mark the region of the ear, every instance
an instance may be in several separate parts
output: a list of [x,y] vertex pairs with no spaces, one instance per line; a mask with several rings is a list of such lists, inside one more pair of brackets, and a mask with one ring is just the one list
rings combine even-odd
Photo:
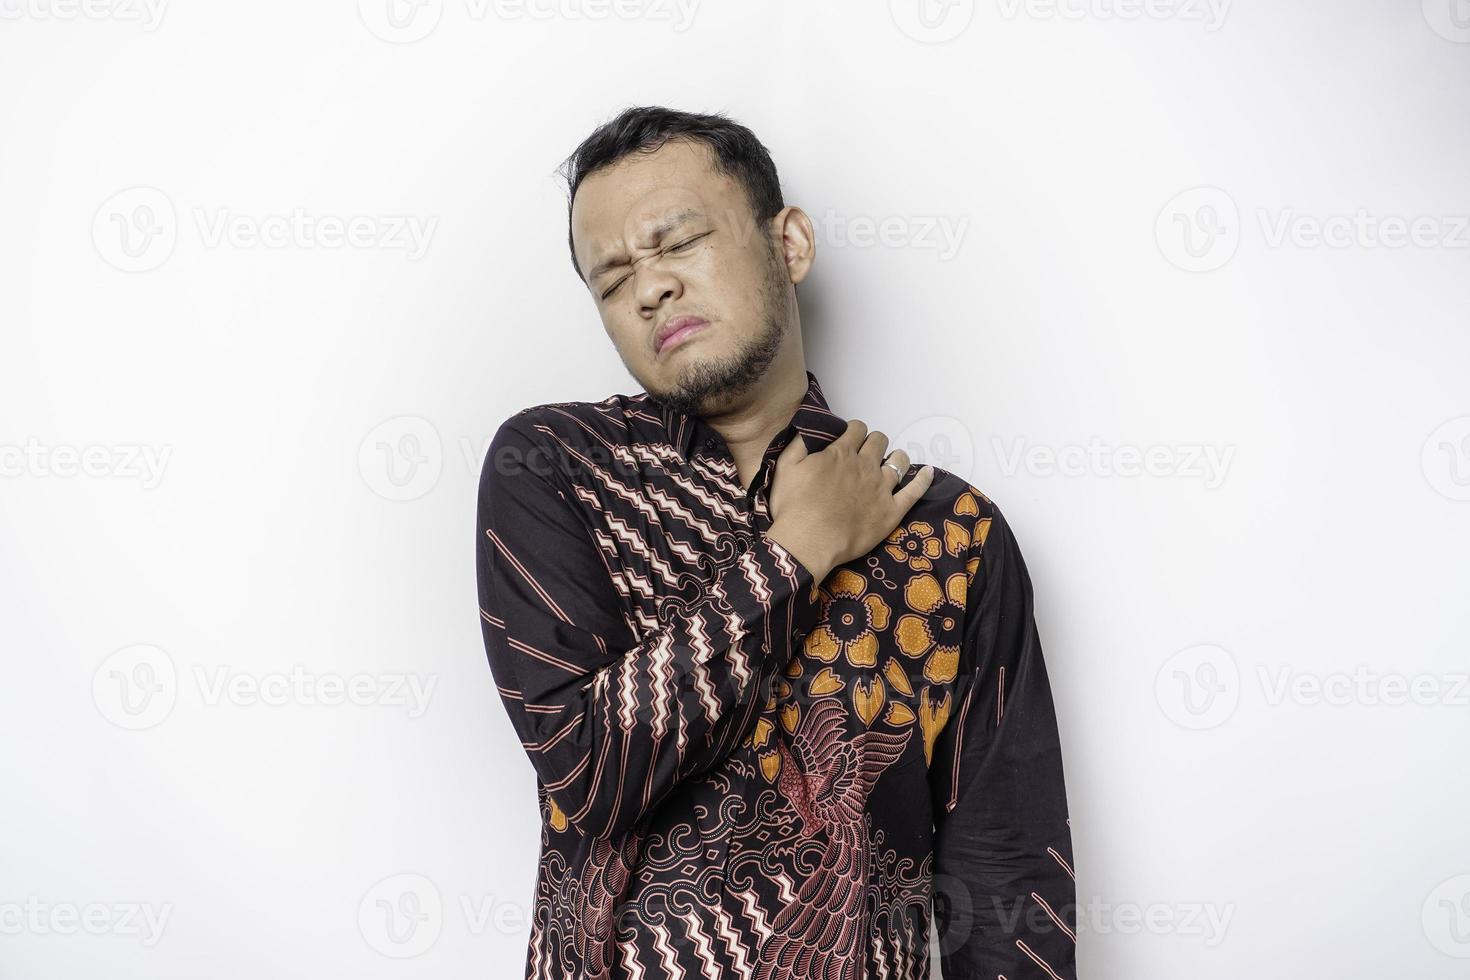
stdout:
[[777,245],[791,281],[794,285],[803,281],[808,274],[815,259],[815,229],[809,216],[799,207],[787,206],[772,218],[771,225],[773,240]]

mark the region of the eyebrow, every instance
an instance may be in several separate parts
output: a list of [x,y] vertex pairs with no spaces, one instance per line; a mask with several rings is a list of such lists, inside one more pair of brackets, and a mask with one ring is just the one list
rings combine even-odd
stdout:
[[[659,243],[671,232],[691,219],[703,217],[703,213],[695,209],[685,209],[664,217],[653,230],[654,243]],[[588,275],[588,282],[596,279],[607,272],[628,262],[627,257],[620,253],[606,259],[594,266]]]

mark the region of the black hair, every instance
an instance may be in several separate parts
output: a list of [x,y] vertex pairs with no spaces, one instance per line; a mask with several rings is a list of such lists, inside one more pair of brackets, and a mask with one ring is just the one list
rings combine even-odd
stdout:
[[654,152],[671,140],[680,139],[703,144],[711,149],[716,171],[725,174],[744,186],[755,218],[762,224],[778,214],[784,206],[777,170],[768,150],[750,129],[722,114],[697,114],[656,106],[631,107],[590,133],[558,169],[568,185],[568,245],[578,278],[583,278],[573,246],[571,226],[571,208],[580,183],[590,175],[638,152]]

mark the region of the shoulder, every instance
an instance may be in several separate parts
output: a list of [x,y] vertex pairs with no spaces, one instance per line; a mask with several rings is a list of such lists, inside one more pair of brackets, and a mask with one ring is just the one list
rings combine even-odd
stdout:
[[1004,519],[999,508],[988,494],[959,474],[936,465],[931,485],[905,518],[907,523],[924,522],[943,534],[946,546],[951,553],[968,552],[974,558],[986,542],[991,531],[1004,525]]
[[538,403],[519,409],[502,422],[502,428],[509,427],[528,434],[539,432],[546,436],[569,435],[581,432],[591,435],[606,431],[633,432],[631,426],[638,422],[657,421],[657,414],[648,404],[645,394],[630,395],[616,392],[598,401],[581,400]]
[[605,456],[608,447],[646,438],[648,425],[658,423],[657,415],[645,403],[645,396],[616,393],[598,401],[580,400],[536,403],[519,409],[500,422],[490,442],[482,467],[482,479],[504,469],[508,461],[513,463],[535,453],[544,459],[568,462],[575,456]]
[[927,545],[937,554],[945,554],[957,565],[962,565],[969,590],[978,589],[990,576],[984,570],[1015,569],[1021,564],[1020,549],[1010,524],[995,500],[978,486],[954,472],[935,465],[934,480],[926,493],[907,514],[902,525],[924,537],[934,536],[938,542]]
[[596,412],[596,407],[604,403],[588,401],[564,401],[539,403],[521,408],[513,413],[502,423],[502,427],[510,427],[527,433],[549,425],[559,425],[558,420],[563,419],[573,421],[592,417]]

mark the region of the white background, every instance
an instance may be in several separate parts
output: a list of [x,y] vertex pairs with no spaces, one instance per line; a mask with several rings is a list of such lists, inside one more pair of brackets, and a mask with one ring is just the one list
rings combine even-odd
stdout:
[[[520,977],[538,834],[533,775],[498,702],[481,645],[474,590],[474,495],[483,448],[503,417],[528,404],[635,392],[569,264],[558,162],[598,123],[630,103],[728,111],[760,134],[779,164],[786,196],[819,223],[818,264],[800,291],[809,360],[832,405],[979,485],[1005,510],[1027,555],[1062,728],[1082,910],[1080,969],[1088,980],[1310,976],[1452,978],[1470,969],[1467,544],[1470,539],[1470,180],[1470,6],[1461,0],[1225,3],[1200,0],[899,0],[866,4],[623,0],[617,6],[429,0],[390,21],[387,3],[0,0],[0,312],[5,372],[0,391],[0,727],[0,977]],[[1154,449],[1141,473],[1126,454]]]

